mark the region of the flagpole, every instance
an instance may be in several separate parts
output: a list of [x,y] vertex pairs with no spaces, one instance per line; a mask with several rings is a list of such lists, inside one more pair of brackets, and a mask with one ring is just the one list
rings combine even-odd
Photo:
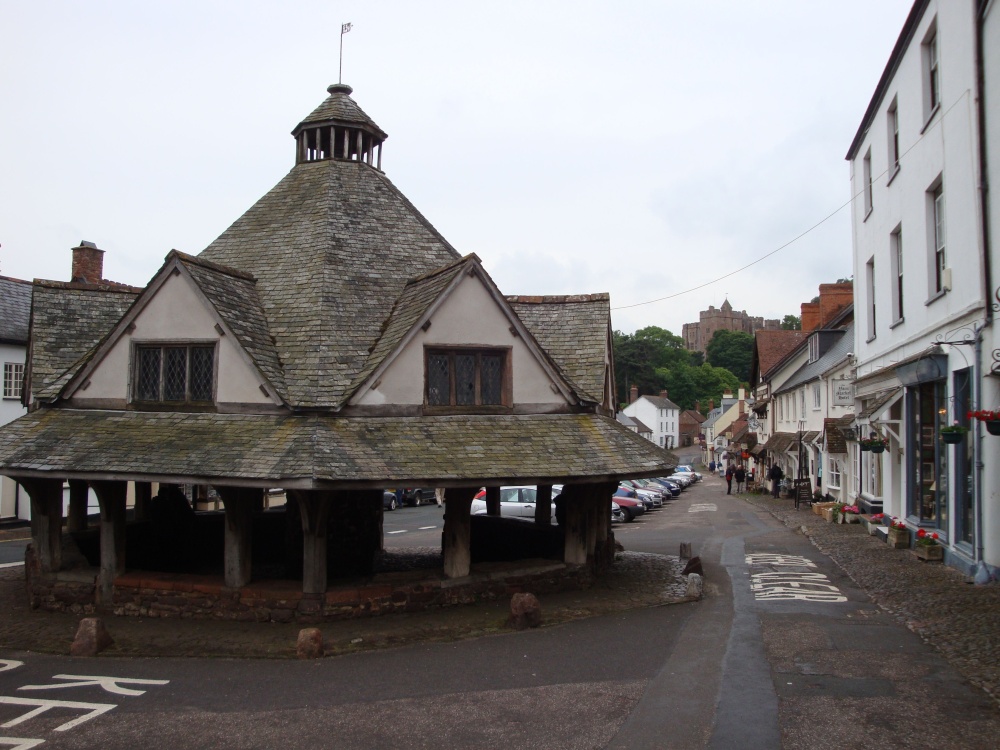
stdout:
[[344,23],[341,28],[340,43],[339,65],[338,76],[338,83],[342,83],[342,70],[343,48],[343,40],[344,34],[350,31],[352,27],[352,23]]

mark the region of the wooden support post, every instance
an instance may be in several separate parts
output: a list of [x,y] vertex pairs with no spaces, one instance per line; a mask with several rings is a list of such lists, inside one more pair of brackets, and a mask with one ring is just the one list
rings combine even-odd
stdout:
[[123,481],[98,481],[90,483],[97,496],[100,509],[100,559],[101,563],[98,583],[97,602],[104,607],[111,607],[113,603],[114,579],[125,571],[126,511],[127,483]]
[[546,485],[537,485],[535,513],[534,519],[536,524],[544,526],[551,526],[552,518],[552,510],[551,506],[553,489],[551,484]]
[[445,494],[445,509],[443,539],[444,575],[449,578],[457,578],[469,575],[471,567],[471,503],[478,489],[469,487],[447,488]]
[[320,491],[288,491],[298,498],[303,534],[303,594],[321,594],[327,591],[327,536],[331,499],[329,493]]
[[241,588],[251,581],[252,558],[252,537],[253,515],[262,500],[263,490],[259,488],[241,488],[226,486],[215,487],[223,501],[225,514],[224,565],[225,585],[230,588]]
[[378,162],[377,167],[379,171],[382,171],[382,143],[379,143],[378,148]]
[[596,548],[598,525],[599,505],[601,498],[601,484],[589,484],[585,486],[585,496],[586,500],[585,509],[585,520],[586,522],[585,533],[587,553],[588,559],[593,559]]
[[501,516],[500,493],[500,486],[487,486],[485,499],[486,503],[486,514],[492,516]]
[[579,485],[565,485],[562,493],[566,503],[566,521],[564,529],[564,561],[568,564],[583,564],[587,563],[586,508],[586,496]]
[[149,520],[151,514],[152,484],[149,482],[140,482],[138,481],[134,483],[135,498],[134,507],[134,520],[141,521]]
[[26,491],[30,499],[32,519],[31,528],[33,548],[38,556],[40,566],[43,572],[52,573],[59,571],[61,567],[62,497],[62,479],[28,479],[13,477]]
[[67,520],[67,530],[71,532],[83,531],[87,529],[88,523],[88,511],[89,486],[85,480],[69,480],[70,493]]
[[363,146],[363,138],[362,131],[358,130],[357,134],[356,143],[357,161],[362,162],[364,157],[362,146]]
[[350,154],[349,147],[349,129],[345,128],[343,131],[343,151],[342,158],[349,159]]

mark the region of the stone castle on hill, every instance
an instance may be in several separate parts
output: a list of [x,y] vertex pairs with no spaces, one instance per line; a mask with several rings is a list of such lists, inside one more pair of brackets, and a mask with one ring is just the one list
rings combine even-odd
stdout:
[[735,312],[727,298],[719,310],[711,306],[699,313],[699,322],[683,324],[682,335],[686,348],[693,351],[705,352],[708,343],[717,331],[722,330],[744,332],[753,335],[757,329],[780,329],[780,320],[766,320],[761,317],[751,317],[744,311]]

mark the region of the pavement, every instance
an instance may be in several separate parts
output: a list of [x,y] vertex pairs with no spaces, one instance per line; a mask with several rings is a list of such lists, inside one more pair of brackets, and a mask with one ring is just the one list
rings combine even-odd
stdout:
[[[896,550],[866,532],[860,525],[831,525],[805,507],[796,511],[791,500],[735,493],[731,498],[765,511],[804,536],[838,565],[840,569],[884,611],[938,650],[967,680],[1000,702],[1000,585],[973,586],[961,572],[941,564],[921,562],[908,550]],[[116,656],[294,658],[298,624],[244,623],[211,620],[124,618],[104,618],[115,643],[103,655]],[[541,596],[545,627],[622,611],[685,602],[685,586],[677,558],[629,550],[619,555],[614,569],[588,590]],[[508,600],[502,600],[416,613],[321,624],[327,655],[333,655],[389,648],[407,644],[461,640],[502,632],[507,628]],[[0,645],[6,650],[67,654],[80,618],[70,615],[31,611],[24,591],[23,568],[0,568]],[[705,602],[680,606],[705,607]]]

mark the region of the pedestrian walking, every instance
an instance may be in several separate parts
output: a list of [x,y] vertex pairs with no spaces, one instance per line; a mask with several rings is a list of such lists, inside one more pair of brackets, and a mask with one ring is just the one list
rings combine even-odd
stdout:
[[777,463],[774,463],[769,471],[768,476],[772,483],[772,495],[775,499],[779,497],[780,482],[783,477],[783,471]]
[[726,470],[725,477],[727,484],[727,495],[731,494],[732,487],[732,483],[734,476],[734,470],[732,464],[729,464]]
[[712,460],[709,465],[709,469],[710,473],[714,474],[716,469],[716,463]]
[[734,477],[736,481],[737,485],[737,493],[741,493],[743,490],[744,483],[746,479],[746,474],[745,470],[742,465],[739,465],[734,473]]

